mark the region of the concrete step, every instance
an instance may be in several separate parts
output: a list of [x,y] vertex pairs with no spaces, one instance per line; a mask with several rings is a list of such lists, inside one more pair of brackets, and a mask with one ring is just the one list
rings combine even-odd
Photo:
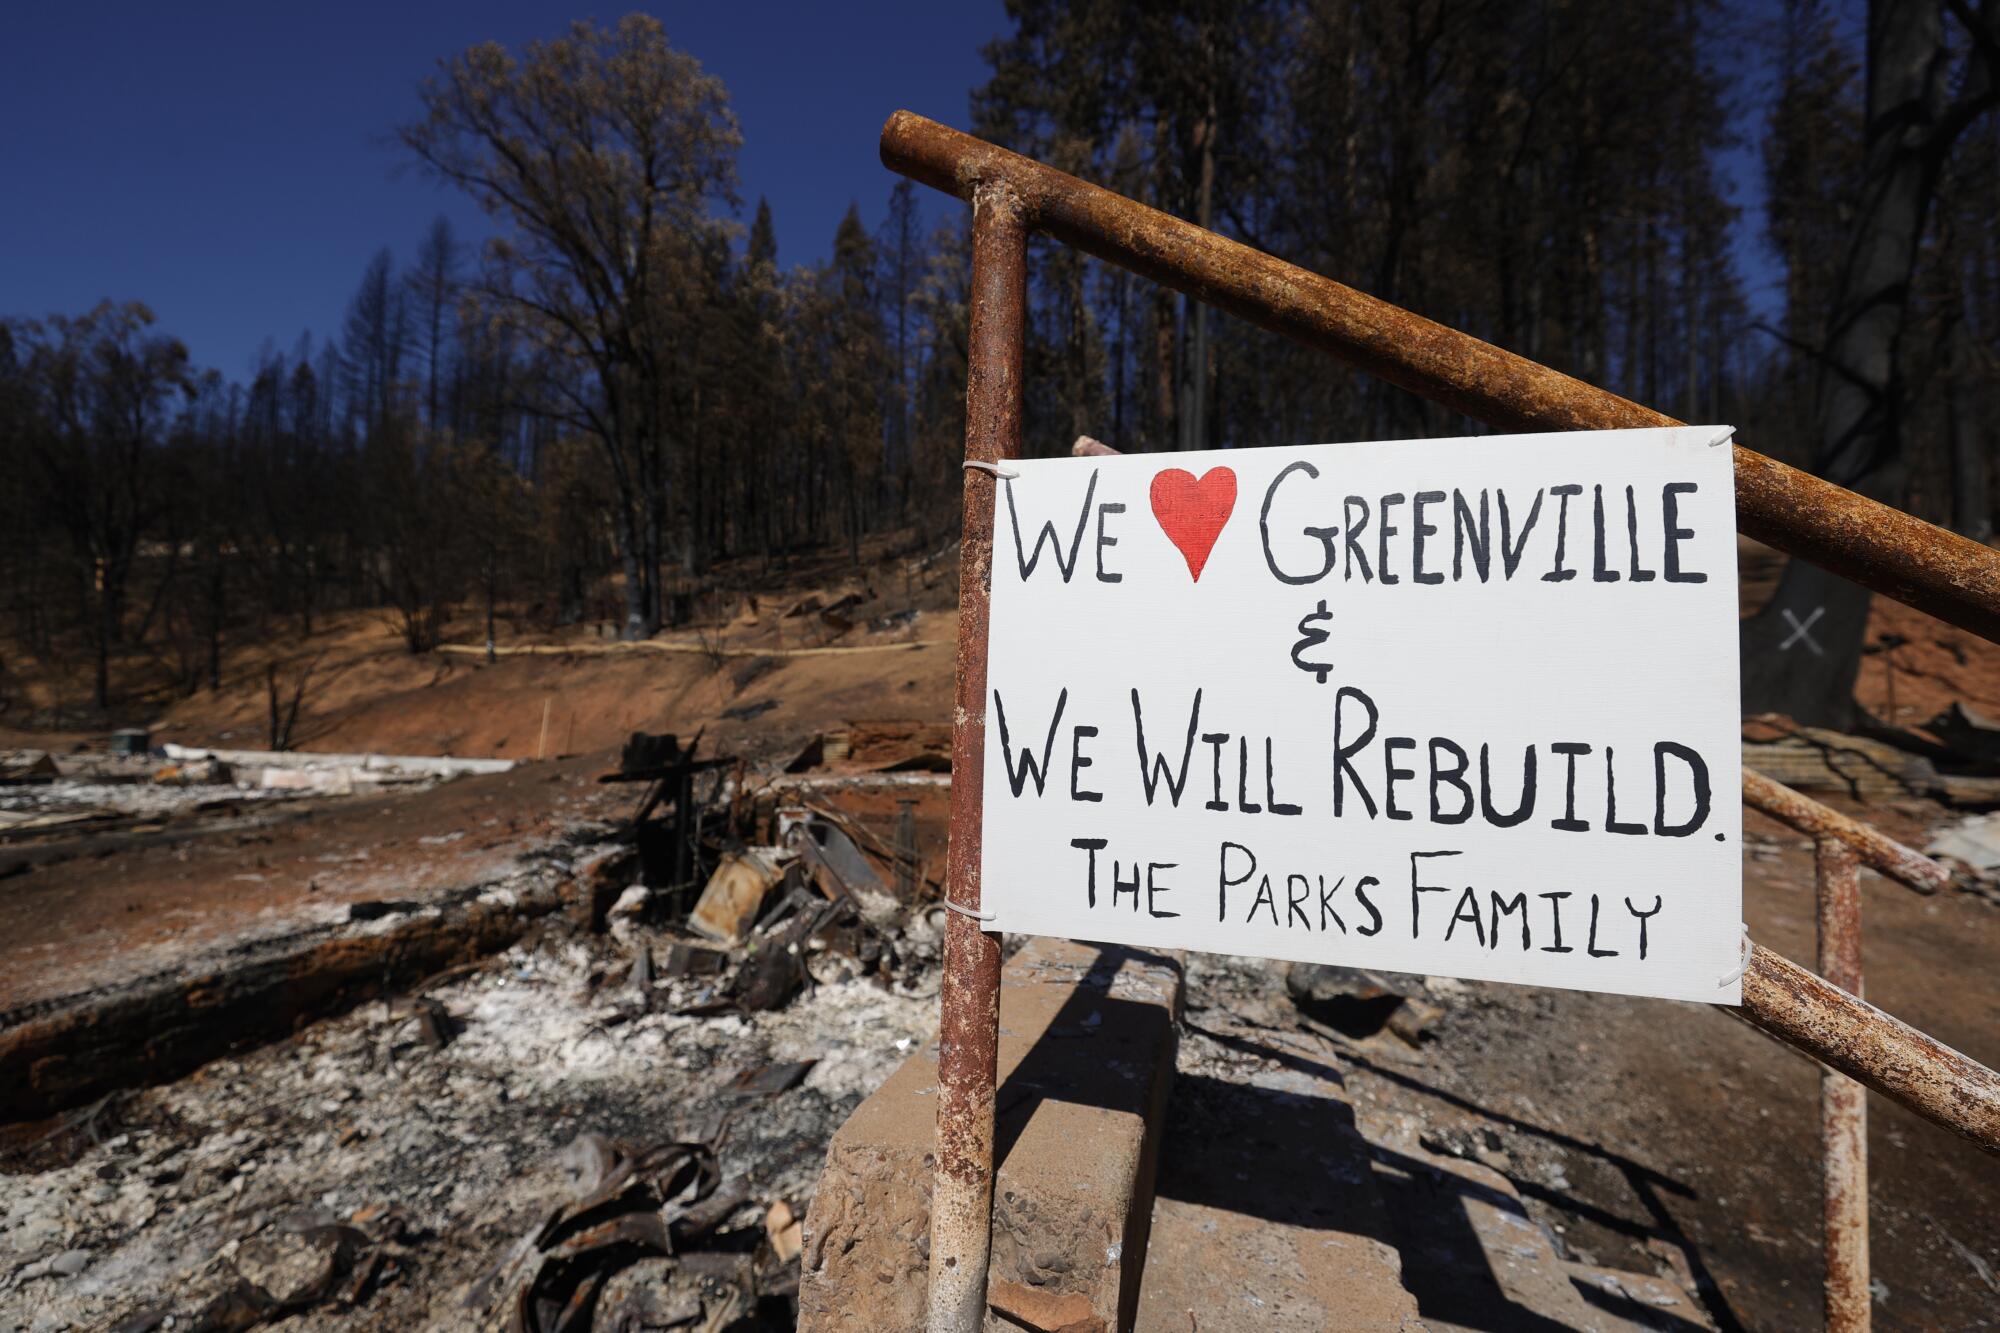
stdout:
[[[1037,938],[1027,943],[1003,970],[996,1110],[996,1171],[989,1292],[1018,1287],[1070,1309],[1062,1297],[1081,1296],[1104,1328],[1130,1327],[1153,1202],[1154,1171],[1175,1059],[1183,974],[1173,961],[1144,951]],[[800,1330],[882,1333],[923,1329],[926,1308],[929,1212],[938,1058],[935,1039],[910,1057],[836,1132],[806,1219],[800,1290]],[[987,1328],[1019,1330],[1020,1325],[993,1313]]]
[[[1488,1166],[1424,1149],[1420,1119],[1352,1104],[1331,1041],[1288,1025],[1283,1012],[1208,1010],[1188,1028],[1186,1062],[1175,1072],[1183,978],[1173,960],[1136,951],[1037,938],[1008,964],[1002,985],[996,1186],[989,1291],[1018,1317],[989,1313],[987,1333],[1046,1326],[1193,1333],[1250,1328],[1286,1333],[1336,1328],[1401,1333],[1549,1333],[1560,1331],[1698,1333],[1713,1327],[1698,1304],[1672,1280],[1567,1261],[1533,1220],[1508,1177]],[[936,1079],[935,1042],[917,1051],[837,1132],[807,1218],[800,1293],[802,1330],[914,1330],[923,1327]]]
[[1370,1145],[1361,1136],[1328,1044],[1308,1034],[1257,1029],[1238,1034],[1212,1014],[1205,1019],[1205,1036],[1256,1047],[1271,1054],[1252,1068],[1225,1078],[1183,1071],[1176,1080],[1169,1108],[1136,1327],[1142,1333],[1254,1329],[1280,1333],[1314,1333],[1329,1329],[1414,1333],[1421,1328],[1415,1299],[1404,1286],[1391,1221],[1373,1179]]
[[1404,1282],[1415,1295],[1425,1326],[1434,1333],[1553,1333],[1554,1329],[1590,1333],[1636,1333],[1640,1330],[1691,1333],[1715,1328],[1704,1310],[1683,1288],[1663,1278],[1578,1264],[1561,1258],[1506,1176],[1484,1164],[1430,1152],[1418,1142],[1419,1126],[1410,1120],[1363,1117],[1362,1128],[1374,1147],[1375,1175],[1400,1241]]

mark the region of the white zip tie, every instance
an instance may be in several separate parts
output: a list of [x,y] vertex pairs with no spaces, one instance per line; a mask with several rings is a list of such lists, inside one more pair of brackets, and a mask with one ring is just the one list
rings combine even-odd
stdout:
[[1709,442],[1709,447],[1719,447],[1733,438],[1736,428],[1728,427],[1717,437]]
[[941,898],[940,903],[948,910],[978,922],[989,922],[996,919],[996,914],[991,914],[976,912],[947,898]]
[[962,469],[975,469],[987,472],[1000,479],[1007,480],[1015,479],[1022,475],[1017,472],[1003,468],[996,463],[972,460],[967,460],[962,463]]
[[1733,972],[1719,980],[1717,984],[1718,989],[1726,988],[1741,979],[1750,964],[1753,946],[1746,922],[1743,927],[1740,966]]

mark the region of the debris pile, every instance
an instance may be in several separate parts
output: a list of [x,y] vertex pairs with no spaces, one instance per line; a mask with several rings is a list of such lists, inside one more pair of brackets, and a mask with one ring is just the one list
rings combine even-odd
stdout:
[[[929,868],[941,863],[942,809],[865,790],[855,811],[805,777],[759,782],[734,758],[698,756],[699,741],[636,735],[613,775],[642,793],[629,818],[573,825],[558,845],[523,858],[511,880],[460,890],[463,899],[355,901],[319,946],[334,953],[438,930],[458,913],[517,914],[502,952],[447,965],[433,976],[162,1087],[114,1090],[56,1119],[3,1132],[0,1166],[11,1178],[0,1208],[0,1327],[239,1330],[266,1325],[503,1326],[521,1330],[792,1327],[804,1220],[826,1142],[851,1109],[930,1033],[943,928]],[[214,761],[242,773],[237,755],[173,756],[180,768]]]
[[[601,876],[589,915],[633,953],[629,970],[635,992],[656,980],[696,982],[695,1006],[764,1010],[782,1006],[807,983],[871,975],[887,980],[906,967],[894,941],[901,925],[935,888],[925,871],[913,801],[903,801],[887,838],[866,821],[787,787],[752,789],[746,765],[729,756],[698,758],[699,736],[683,747],[676,736],[636,734],[628,741],[618,770],[599,780],[647,784],[630,824],[636,862],[619,865],[638,882],[621,883],[614,872]],[[706,801],[696,792],[703,775],[712,775]]]
[[189,827],[239,817],[252,805],[309,796],[349,796],[393,788],[418,789],[470,773],[504,772],[512,761],[420,756],[356,755],[194,749],[169,743],[156,751],[91,750],[56,756],[40,749],[0,753],[0,846],[90,835],[153,831],[168,820]]
[[883,721],[853,723],[815,735],[787,766],[787,772],[829,771],[835,773],[927,773],[950,774],[952,733],[948,723]]
[[[230,781],[232,773],[237,785],[255,789],[320,792],[341,795],[393,786],[430,783],[467,775],[507,772],[514,766],[512,760],[377,754],[340,754],[286,751],[208,750],[169,743],[161,749],[168,766],[155,772],[154,781]],[[185,778],[185,774],[206,772],[221,776]]]
[[1793,789],[1815,794],[1833,793],[1858,802],[1879,802],[1918,797],[1960,807],[1987,808],[2000,804],[2000,726],[1957,702],[1919,729],[1869,722],[1861,735],[1798,725],[1774,714],[1745,720],[1743,755],[1745,765]]
[[521,1328],[790,1328],[800,1228],[827,1139],[856,1103],[928,1035],[936,984],[936,928],[919,915],[896,931],[866,933],[895,968],[868,967],[812,940],[864,937],[839,904],[773,910],[741,951],[720,951],[632,921],[627,943],[556,918],[481,969],[458,969],[407,999],[375,1002],[166,1087],[112,1095],[13,1144],[0,1164],[11,1176],[0,1213],[0,1309],[24,1328],[173,1328],[243,1329],[309,1310],[335,1324],[364,1312],[375,1327],[506,1326]]
[[1967,815],[1937,829],[1923,850],[1951,869],[1954,885],[1962,891],[1973,893],[2000,904],[2000,814]]

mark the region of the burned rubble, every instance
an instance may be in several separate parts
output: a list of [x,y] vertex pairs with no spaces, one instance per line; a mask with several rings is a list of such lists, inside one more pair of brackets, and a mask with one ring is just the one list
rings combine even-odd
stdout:
[[15,873],[27,865],[110,848],[164,843],[197,834],[257,827],[281,816],[290,803],[390,792],[413,793],[462,775],[508,771],[512,761],[376,754],[337,755],[287,751],[214,750],[168,743],[154,751],[120,733],[103,749],[80,749],[60,756],[38,748],[0,752],[0,875]]
[[[10,1186],[0,1216],[0,1328],[231,1329],[263,1326],[508,1327],[522,1330],[791,1327],[805,1208],[831,1131],[931,1030],[941,929],[925,860],[936,861],[942,820],[886,801],[866,774],[759,777],[732,758],[696,757],[699,743],[637,736],[614,774],[642,792],[630,814],[576,826],[467,899],[523,913],[499,952],[456,959],[343,1012],[298,1015],[291,1036],[212,1059],[178,1081],[106,1090],[0,1139]],[[459,908],[384,898],[351,905],[331,945],[429,930]],[[841,790],[859,783],[864,814],[844,813]]]
[[[792,1327],[807,1215],[828,1141],[862,1099],[931,1038],[943,921],[938,896],[948,776],[935,772],[936,732],[874,723],[822,732],[796,760],[755,765],[678,738],[639,738],[611,772],[577,771],[590,815],[517,847],[507,870],[441,894],[384,889],[346,903],[305,942],[321,967],[356,969],[314,995],[298,951],[231,964],[223,1014],[265,1009],[282,1020],[172,1071],[94,1088],[0,1139],[0,1329],[509,1328],[521,1330]],[[1261,1105],[1244,1083],[1285,1091],[1315,1063],[1345,1063],[1358,1122],[1397,1226],[1419,1227],[1463,1175],[1481,1190],[1519,1187],[1530,1223],[1565,1264],[1613,1264],[1628,1284],[1658,1272],[1668,1294],[1699,1289],[1715,1309],[1718,1277],[1684,1268],[1694,1245],[1657,1219],[1633,1242],[1602,1220],[1646,1174],[1585,1146],[1577,1115],[1530,1069],[1494,1110],[1440,1100],[1442,1085],[1473,1089],[1449,1071],[1494,1030],[1564,1011],[1536,992],[1517,998],[1448,980],[1193,957],[1179,1065],[1189,1090],[1175,1111],[1187,1190],[1218,1166],[1193,1147]],[[1754,872],[1798,872],[1806,845],[1758,825],[1746,847]],[[1448,1292],[1484,1259],[1470,1253],[1409,1277]],[[482,835],[443,825],[416,840],[441,856]],[[1967,865],[1983,860],[1984,821],[1971,815],[1956,826]],[[1012,1289],[995,1292],[1018,1322],[1048,1305]],[[164,992],[139,992],[128,1001],[144,1016]]]

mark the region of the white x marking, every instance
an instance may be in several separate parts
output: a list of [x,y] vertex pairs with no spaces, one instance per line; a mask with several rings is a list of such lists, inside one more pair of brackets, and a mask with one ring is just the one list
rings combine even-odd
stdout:
[[1821,606],[1815,608],[1803,623],[1799,621],[1790,608],[1783,608],[1782,613],[1783,617],[1793,628],[1793,632],[1780,646],[1781,651],[1789,650],[1793,644],[1802,640],[1815,656],[1824,656],[1823,651],[1809,632],[1812,626],[1823,616],[1825,608]]

